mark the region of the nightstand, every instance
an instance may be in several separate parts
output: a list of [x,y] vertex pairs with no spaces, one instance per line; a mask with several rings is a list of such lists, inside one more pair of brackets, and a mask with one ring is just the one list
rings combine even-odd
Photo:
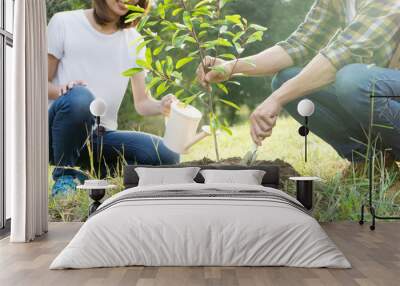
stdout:
[[314,181],[320,181],[322,180],[318,177],[290,177],[289,179],[296,182],[296,197],[299,202],[303,204],[303,205],[306,209],[311,210],[313,207],[313,185]]
[[92,202],[89,208],[89,216],[94,213],[101,204],[101,200],[105,195],[107,189],[112,189],[117,187],[117,186],[109,184],[106,180],[85,180],[85,181],[84,185],[77,186],[78,190],[79,189],[87,190],[90,198],[92,199]]

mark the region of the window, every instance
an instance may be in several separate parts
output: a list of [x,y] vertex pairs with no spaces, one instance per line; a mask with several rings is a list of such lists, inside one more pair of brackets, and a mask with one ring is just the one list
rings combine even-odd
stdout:
[[5,129],[6,125],[5,120],[5,98],[11,91],[12,57],[13,38],[14,4],[14,0],[0,0],[0,80],[0,158],[0,236],[4,233],[9,230],[10,218],[10,194],[6,192],[4,179],[5,161],[4,154],[5,156]]

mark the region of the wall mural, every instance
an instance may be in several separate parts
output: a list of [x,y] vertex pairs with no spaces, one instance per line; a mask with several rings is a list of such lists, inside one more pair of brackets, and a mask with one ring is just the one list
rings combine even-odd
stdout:
[[[279,188],[299,200],[306,199],[314,217],[320,221],[358,220],[370,187],[377,191],[371,199],[374,208],[366,208],[383,216],[400,214],[397,205],[399,196],[397,163],[400,159],[400,105],[394,96],[399,94],[400,74],[397,70],[399,57],[396,22],[387,16],[386,5],[373,3],[369,10],[354,6],[314,4],[313,0],[301,1],[244,0],[164,1],[67,0],[61,1],[47,0],[48,27],[50,156],[49,173],[49,209],[51,219],[57,221],[81,221],[87,219],[89,210],[92,214],[103,200],[125,189],[123,169],[125,165],[243,165],[244,169],[256,166],[280,166]],[[372,9],[385,19],[394,32],[383,35],[376,26]],[[311,193],[298,195],[302,184],[304,193],[312,186]],[[368,37],[369,46],[360,41],[361,36]],[[379,49],[372,48],[382,42],[387,43]]]

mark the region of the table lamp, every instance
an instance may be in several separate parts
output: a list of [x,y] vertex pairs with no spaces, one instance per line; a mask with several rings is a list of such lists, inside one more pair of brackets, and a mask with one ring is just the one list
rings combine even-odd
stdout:
[[100,134],[100,117],[105,115],[104,114],[106,113],[107,107],[105,102],[101,99],[96,99],[91,102],[90,107],[90,111],[92,115],[96,118],[96,123],[97,143],[97,159],[99,163],[100,161],[100,152],[99,154],[100,148],[99,144]]
[[305,139],[305,162],[307,162],[307,136],[309,133],[308,122],[308,118],[313,115],[313,114],[315,110],[315,106],[313,102],[311,100],[307,99],[303,99],[298,103],[297,110],[300,115],[304,117],[304,125],[300,127],[298,131],[300,135],[304,137]]

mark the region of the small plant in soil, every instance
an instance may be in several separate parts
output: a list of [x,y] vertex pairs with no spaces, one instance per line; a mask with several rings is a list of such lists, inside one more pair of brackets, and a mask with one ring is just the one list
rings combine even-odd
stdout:
[[[196,69],[198,65],[205,73],[211,69],[203,63],[207,56],[228,60],[237,61],[249,45],[262,40],[266,28],[255,24],[251,24],[244,18],[237,14],[228,14],[227,5],[231,0],[205,0],[201,1],[185,0],[176,1],[167,0],[157,2],[146,16],[142,8],[132,5],[126,5],[131,12],[127,17],[127,22],[140,20],[137,28],[142,36],[137,40],[136,49],[138,54],[146,48],[145,57],[137,60],[138,68],[130,68],[122,74],[129,77],[144,70],[148,71],[147,89],[152,90],[157,98],[171,92],[181,101],[186,104],[195,104],[201,108],[207,116],[213,138],[215,153],[218,162],[220,158],[216,133],[220,129],[230,134],[232,133],[227,121],[220,113],[221,105],[226,105],[239,111],[240,107],[229,99],[229,89],[241,84],[235,81],[214,84],[209,87],[201,87],[196,80]],[[222,67],[211,68],[221,73],[226,73]],[[229,78],[233,75],[224,75]]]

